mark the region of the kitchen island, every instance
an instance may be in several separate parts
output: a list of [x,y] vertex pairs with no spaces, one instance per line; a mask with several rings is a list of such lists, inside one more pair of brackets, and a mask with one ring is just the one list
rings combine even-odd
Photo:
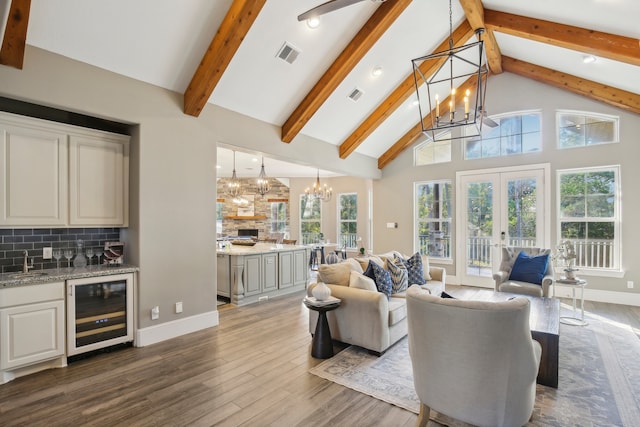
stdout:
[[230,299],[231,304],[244,305],[268,299],[268,298],[306,289],[308,275],[308,264],[310,248],[306,246],[294,245],[277,245],[270,243],[257,243],[253,246],[231,245],[230,249],[217,249],[217,294]]

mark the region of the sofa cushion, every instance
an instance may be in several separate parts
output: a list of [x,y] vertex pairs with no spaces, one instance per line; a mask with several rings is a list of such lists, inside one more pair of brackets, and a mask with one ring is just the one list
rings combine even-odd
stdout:
[[353,270],[350,274],[349,287],[371,291],[376,292],[378,291],[374,280],[368,277],[363,274]]
[[390,298],[388,306],[389,308],[389,326],[392,326],[406,319],[406,298]]
[[364,272],[364,268],[361,265],[356,259],[352,258],[349,258],[343,262],[351,265],[352,266],[352,270],[357,272],[361,274]]
[[392,285],[390,273],[386,269],[379,265],[374,261],[370,261],[367,270],[372,269],[375,279],[376,286],[378,291],[385,294],[388,298],[391,294],[392,290]]
[[385,266],[385,261],[379,257],[374,255],[369,255],[371,256],[364,257],[360,257],[354,258],[361,266],[364,272],[367,268],[368,267],[369,261],[373,261],[384,268]]
[[392,283],[392,294],[394,294],[406,291],[408,284],[408,274],[407,270],[402,262],[398,259],[394,260],[395,261],[389,260],[387,262],[387,268],[390,274]]
[[346,263],[328,264],[321,264],[318,268],[318,281],[320,281],[329,284],[333,284],[343,286],[349,286],[350,276],[351,271],[353,271],[353,264],[344,262]]
[[519,281],[537,284],[540,285],[547,269],[549,258],[548,254],[534,256],[530,256],[521,251],[517,257],[512,268],[509,279],[515,281]]

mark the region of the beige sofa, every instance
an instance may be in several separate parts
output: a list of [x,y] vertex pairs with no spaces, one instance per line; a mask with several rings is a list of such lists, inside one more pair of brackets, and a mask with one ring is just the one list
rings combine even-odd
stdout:
[[[362,283],[363,271],[362,265],[368,264],[368,259],[356,260],[352,258],[341,263],[329,265],[324,264],[319,267],[318,280],[328,285],[334,297],[341,299],[340,307],[327,313],[327,318],[331,331],[332,339],[365,348],[379,355],[407,334],[406,304],[405,293],[394,294],[389,298],[375,289],[366,289],[358,286]],[[423,264],[428,281],[422,288],[427,289],[434,295],[439,295],[444,290],[446,275],[444,268],[428,267],[428,259],[423,256]],[[317,320],[317,312],[309,311],[309,333],[314,334]],[[389,257],[393,258],[393,251],[377,257],[384,262]],[[307,291],[310,297],[317,283],[311,283]]]

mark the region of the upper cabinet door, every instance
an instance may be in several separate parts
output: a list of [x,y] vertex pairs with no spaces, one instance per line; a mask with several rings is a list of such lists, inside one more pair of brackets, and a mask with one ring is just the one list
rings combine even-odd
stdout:
[[0,226],[31,226],[35,224],[46,226],[59,226],[67,224],[67,134],[36,126],[31,126],[27,123],[13,123],[0,120],[0,162],[2,166],[0,173]]
[[69,225],[81,225],[85,226],[98,225],[128,226],[128,186],[129,156],[129,138],[125,136],[111,135],[72,135],[70,136],[69,153]]

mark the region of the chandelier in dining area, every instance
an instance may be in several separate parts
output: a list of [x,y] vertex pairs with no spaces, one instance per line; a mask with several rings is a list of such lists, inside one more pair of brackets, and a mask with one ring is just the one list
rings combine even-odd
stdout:
[[312,187],[308,187],[305,189],[305,193],[308,198],[318,199],[324,202],[330,201],[332,197],[332,188],[327,185],[328,184],[321,185],[319,177],[319,168],[317,174],[317,178]]

